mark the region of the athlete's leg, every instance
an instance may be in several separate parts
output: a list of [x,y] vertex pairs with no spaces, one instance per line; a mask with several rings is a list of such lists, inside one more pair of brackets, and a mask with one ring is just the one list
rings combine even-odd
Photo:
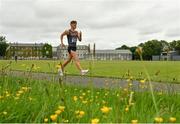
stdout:
[[65,61],[62,65],[62,70],[64,70],[65,66],[71,61],[73,56],[70,54],[69,55],[69,56],[67,60],[65,60]]
[[71,53],[72,58],[75,62],[77,68],[81,71],[82,69],[82,67],[81,67],[79,59],[76,52],[71,50],[70,55]]

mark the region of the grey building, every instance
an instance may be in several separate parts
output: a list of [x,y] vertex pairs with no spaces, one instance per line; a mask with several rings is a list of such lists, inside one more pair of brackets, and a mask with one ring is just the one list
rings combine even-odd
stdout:
[[58,47],[52,47],[52,53],[53,59],[57,59],[58,58],[57,54],[58,52],[57,51]]
[[87,59],[91,59],[94,55],[94,59],[99,60],[132,60],[132,52],[129,50],[95,50],[95,53],[90,54],[86,55],[85,59],[86,58]]
[[19,60],[20,59],[37,59],[42,58],[42,48],[44,44],[40,43],[41,44],[33,43],[35,44],[29,43],[9,43],[9,46],[6,51],[7,51],[6,54],[7,57],[10,58],[14,58],[14,56],[17,56]]
[[[85,45],[77,45],[77,51],[76,51],[79,58],[80,59],[85,59],[85,56],[89,53],[88,50],[89,52],[89,47]],[[66,45],[65,47],[61,47],[60,44],[57,48],[57,59],[67,59],[68,57],[68,50],[67,52],[68,46]]]
[[161,55],[153,55],[152,58],[153,61],[157,61],[161,60],[164,61],[169,60],[176,61],[180,61],[180,56],[178,51],[170,51],[166,52],[162,52]]

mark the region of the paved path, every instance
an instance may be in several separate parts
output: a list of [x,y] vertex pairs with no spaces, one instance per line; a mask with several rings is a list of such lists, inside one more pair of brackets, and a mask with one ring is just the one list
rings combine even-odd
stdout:
[[[122,79],[112,78],[104,78],[96,77],[78,76],[73,76],[67,75],[66,77],[65,75],[63,81],[68,84],[78,85],[85,86],[85,87],[90,85],[91,83],[94,87],[101,88],[126,88],[128,85],[127,81]],[[162,83],[152,82],[153,90],[155,91],[172,92],[180,93],[180,84],[174,84]],[[33,79],[44,80],[52,81],[57,82],[59,78],[57,74],[47,73],[31,73],[31,76]],[[132,81],[132,89],[135,91],[145,91],[150,90],[148,83],[149,82],[146,82],[147,88],[144,88],[142,89],[139,84],[141,84],[137,81]],[[12,71],[8,73],[8,75],[24,77],[29,77],[29,76],[28,72],[20,71]]]

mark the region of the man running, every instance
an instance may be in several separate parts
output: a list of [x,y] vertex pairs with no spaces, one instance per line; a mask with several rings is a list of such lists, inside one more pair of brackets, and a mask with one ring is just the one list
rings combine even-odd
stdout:
[[58,70],[60,71],[59,72],[60,76],[63,76],[63,71],[66,65],[73,59],[76,65],[79,70],[81,75],[86,75],[84,74],[88,73],[88,70],[83,70],[80,64],[80,62],[76,52],[76,48],[77,38],[80,41],[82,41],[82,35],[81,31],[79,32],[75,30],[77,26],[77,21],[74,20],[70,22],[70,27],[72,27],[68,30],[66,30],[61,34],[60,38],[61,42],[61,47],[65,47],[65,46],[63,42],[63,38],[66,34],[68,42],[68,50],[69,56],[67,60],[62,64],[62,68]]

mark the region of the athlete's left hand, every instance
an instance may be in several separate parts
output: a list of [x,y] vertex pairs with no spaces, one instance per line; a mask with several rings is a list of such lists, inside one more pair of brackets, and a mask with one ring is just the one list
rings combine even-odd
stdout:
[[78,32],[78,38],[80,42],[82,39],[82,32],[80,32],[82,31]]

